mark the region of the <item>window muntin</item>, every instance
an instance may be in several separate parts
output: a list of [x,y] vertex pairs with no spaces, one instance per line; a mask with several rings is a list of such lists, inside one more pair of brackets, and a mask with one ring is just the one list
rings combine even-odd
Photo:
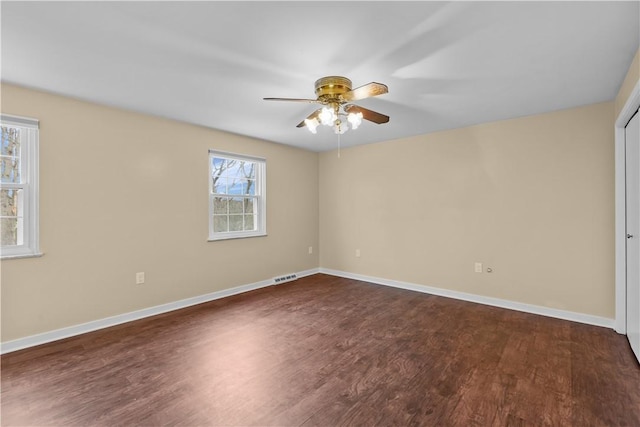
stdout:
[[216,240],[247,237],[261,236],[266,234],[266,213],[265,186],[266,164],[264,159],[216,151],[210,151],[209,156],[209,240]]
[[39,256],[38,221],[38,120],[5,115],[0,115],[1,132],[0,141],[0,257],[5,258],[32,256]]

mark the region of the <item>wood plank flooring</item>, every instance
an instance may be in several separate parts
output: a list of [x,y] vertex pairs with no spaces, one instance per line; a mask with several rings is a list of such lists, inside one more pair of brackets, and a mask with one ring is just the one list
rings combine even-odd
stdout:
[[624,337],[611,330],[318,274],[276,287],[267,288],[2,356],[1,425],[58,426],[76,425],[231,426],[376,426],[512,426],[520,425],[581,426],[640,426],[640,370]]

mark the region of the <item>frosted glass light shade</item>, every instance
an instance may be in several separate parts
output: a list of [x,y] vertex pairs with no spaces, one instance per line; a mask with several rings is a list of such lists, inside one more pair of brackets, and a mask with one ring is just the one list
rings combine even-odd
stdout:
[[333,125],[337,117],[336,116],[332,108],[328,107],[323,107],[319,115],[320,122],[324,125],[329,126]]
[[357,112],[359,113],[349,113],[347,117],[348,122],[351,124],[351,128],[355,130],[356,129],[357,129],[362,122],[362,116],[363,118],[362,112]]
[[312,119],[305,119],[305,124],[311,133],[316,134],[317,132],[317,127],[318,127],[320,123],[317,119],[318,118],[314,118]]

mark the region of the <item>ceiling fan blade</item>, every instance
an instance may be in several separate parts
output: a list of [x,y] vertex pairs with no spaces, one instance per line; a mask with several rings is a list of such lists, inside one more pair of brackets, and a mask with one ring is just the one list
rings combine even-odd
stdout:
[[316,99],[309,99],[289,98],[263,98],[263,100],[272,101],[288,101],[297,102],[316,103],[320,103],[322,102]]
[[389,122],[389,116],[384,115],[380,113],[352,104],[348,104],[344,106],[344,111],[347,113],[358,113],[358,112],[362,113],[364,119],[379,124],[385,123]]
[[342,98],[347,101],[354,101],[363,99],[384,94],[388,93],[388,87],[382,83],[372,82],[365,85],[359,87],[343,94],[342,93]]
[[318,109],[309,115],[306,119],[299,123],[296,127],[300,128],[305,126],[305,120],[309,119],[310,120],[314,118],[317,118],[320,113],[322,110],[323,109]]

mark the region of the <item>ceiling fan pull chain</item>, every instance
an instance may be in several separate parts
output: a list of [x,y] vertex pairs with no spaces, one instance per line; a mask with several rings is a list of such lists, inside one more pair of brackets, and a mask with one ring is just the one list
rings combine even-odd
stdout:
[[338,133],[338,156],[336,157],[340,158],[341,144],[341,135],[342,134]]

